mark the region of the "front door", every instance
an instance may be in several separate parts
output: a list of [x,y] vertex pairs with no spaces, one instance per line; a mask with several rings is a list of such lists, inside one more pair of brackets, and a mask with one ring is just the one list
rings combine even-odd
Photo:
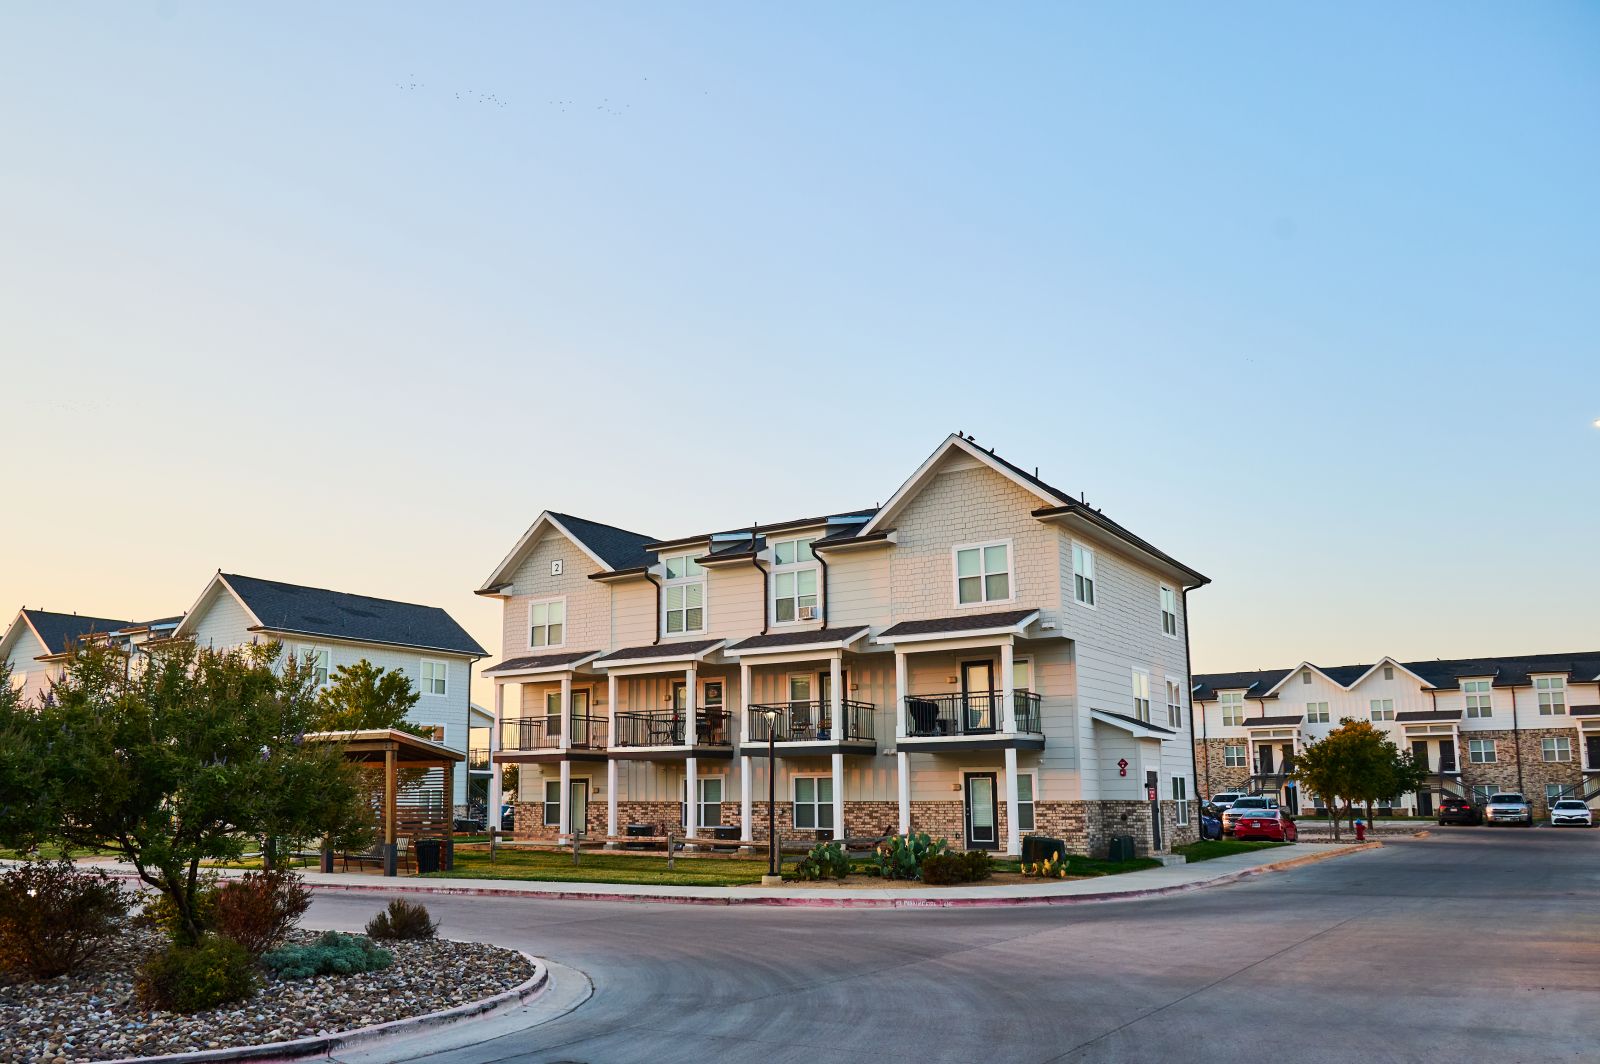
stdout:
[[993,849],[997,844],[997,773],[969,773],[964,776],[966,845],[968,849]]
[[569,805],[569,827],[580,836],[587,835],[587,808],[589,793],[589,781],[585,779],[573,779],[570,784]]
[[994,665],[992,661],[975,661],[961,663],[961,677],[963,712],[963,734],[995,732],[994,704],[996,703]]
[[1586,737],[1587,761],[1587,768],[1592,771],[1600,771],[1600,735],[1590,735]]
[[1427,740],[1412,740],[1412,752],[1414,761],[1425,771],[1432,771]]
[[1263,776],[1272,776],[1274,767],[1273,756],[1273,747],[1269,744],[1262,744],[1258,749],[1258,773]]
[[1453,739],[1440,739],[1439,744],[1439,768],[1441,772],[1454,772],[1457,768],[1455,743]]
[[586,689],[572,691],[571,745],[577,747],[586,747],[590,741],[590,701],[590,692]]

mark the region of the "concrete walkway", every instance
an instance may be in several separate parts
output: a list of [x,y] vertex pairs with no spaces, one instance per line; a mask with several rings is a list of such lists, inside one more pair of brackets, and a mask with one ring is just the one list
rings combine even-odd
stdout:
[[1024,883],[936,888],[912,886],[902,888],[866,887],[851,890],[851,880],[841,887],[679,886],[452,878],[384,877],[359,874],[304,872],[304,881],[316,890],[390,895],[400,893],[466,896],[521,897],[543,900],[569,900],[716,905],[758,905],[862,908],[903,908],[1065,904],[1177,893],[1377,847],[1372,842],[1364,846],[1298,844],[1218,858],[1193,864],[1173,865],[1110,876],[1064,881],[1030,880]]

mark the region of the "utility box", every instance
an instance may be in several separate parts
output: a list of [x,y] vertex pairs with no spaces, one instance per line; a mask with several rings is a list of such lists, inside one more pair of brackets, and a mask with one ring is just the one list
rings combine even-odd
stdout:
[[1135,855],[1134,837],[1126,835],[1118,835],[1110,837],[1109,844],[1108,859],[1112,861],[1128,861],[1134,859]]
[[[657,834],[655,826],[650,824],[640,823],[631,823],[626,826],[625,832],[628,837],[650,837]],[[645,842],[629,842],[625,844],[625,849],[636,850],[644,850],[651,849],[654,844]]]

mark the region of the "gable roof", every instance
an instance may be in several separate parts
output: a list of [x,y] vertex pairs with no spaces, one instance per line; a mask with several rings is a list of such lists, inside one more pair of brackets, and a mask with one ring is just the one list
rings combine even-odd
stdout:
[[[1566,674],[1572,683],[1590,683],[1600,679],[1600,651],[1587,651],[1402,662],[1386,656],[1373,665],[1358,664],[1315,668],[1341,687],[1348,691],[1375,669],[1387,662],[1409,672],[1424,684],[1440,690],[1458,689],[1463,678],[1490,678],[1496,687],[1530,686],[1534,674]],[[1244,672],[1194,674],[1193,698],[1204,701],[1214,700],[1218,691],[1244,689],[1248,698],[1259,698],[1304,666],[1291,670],[1263,670]]]
[[543,511],[476,592],[481,595],[493,595],[509,584],[511,576],[528,551],[548,529],[554,528],[586,554],[606,573],[649,565],[654,557],[645,547],[654,537],[555,511]]
[[129,626],[132,622],[121,620],[38,610],[22,609],[0,645],[6,647],[20,630],[15,627],[19,624],[26,625],[44,646],[49,655],[66,653],[75,642],[89,635],[108,634]]
[[345,640],[352,642],[420,649],[478,657],[488,654],[445,610],[441,608],[219,572],[173,635],[183,637],[202,612],[199,607],[217,589],[232,594],[255,622],[250,631]]

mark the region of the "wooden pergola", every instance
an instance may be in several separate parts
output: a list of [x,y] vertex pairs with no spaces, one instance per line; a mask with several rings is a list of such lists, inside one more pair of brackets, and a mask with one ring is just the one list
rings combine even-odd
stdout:
[[[453,802],[455,765],[467,756],[435,741],[396,729],[366,729],[353,731],[307,733],[306,742],[338,743],[346,760],[382,772],[382,793],[377,807],[381,841],[378,854],[386,877],[398,875],[398,843],[404,826],[408,839],[437,835],[443,846],[442,867],[449,867],[453,853],[454,806]],[[408,803],[406,822],[402,824],[402,772],[440,770],[442,777],[442,804],[437,821],[433,819],[427,792],[418,786],[414,802]],[[324,850],[323,871],[332,871],[332,853]]]

